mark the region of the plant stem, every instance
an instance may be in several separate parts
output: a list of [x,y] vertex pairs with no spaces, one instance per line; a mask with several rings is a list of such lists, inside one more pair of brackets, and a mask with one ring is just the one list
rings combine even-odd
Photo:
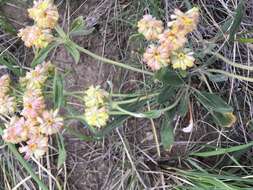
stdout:
[[251,66],[249,66],[233,62],[221,55],[222,54],[216,53],[211,52],[209,53],[215,56],[220,59],[226,63],[230,65],[238,68],[243,69],[250,71],[253,71],[253,67]]
[[229,77],[234,78],[241,80],[247,81],[249,82],[253,82],[253,78],[246,77],[238,75],[233,74],[222,70],[212,69],[208,69],[207,71],[209,72],[223,74]]
[[80,45],[75,44],[75,46],[79,51],[84,53],[94,58],[95,59],[96,59],[105,63],[106,63],[118,66],[132,71],[141,73],[146,74],[151,76],[155,75],[151,72],[147,71],[133,67],[126,64],[114,61],[97,55],[84,48],[79,46]]
[[115,102],[114,103],[118,105],[123,104],[133,103],[134,102],[143,100],[155,97],[156,96],[160,94],[158,93],[153,93],[155,94],[146,95],[142,97],[139,97],[128,100],[126,100]]

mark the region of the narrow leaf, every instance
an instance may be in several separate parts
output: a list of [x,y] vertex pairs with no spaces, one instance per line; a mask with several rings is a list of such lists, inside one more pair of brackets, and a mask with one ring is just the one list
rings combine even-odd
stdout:
[[39,64],[41,64],[47,57],[50,51],[57,47],[60,44],[56,42],[54,42],[50,44],[45,48],[41,49],[34,59],[33,60],[31,64],[31,65],[33,68]]
[[65,46],[65,47],[68,52],[73,58],[76,64],[79,62],[80,58],[80,54],[76,47],[75,48],[75,44],[74,44],[70,41],[69,41],[63,45]]
[[63,90],[64,89],[63,86],[63,81],[62,76],[58,74],[57,70],[56,69],[53,83],[53,92],[54,108],[56,109],[60,109],[62,106],[64,101]]
[[238,5],[236,11],[236,12],[233,23],[230,29],[229,34],[230,34],[229,37],[229,41],[231,41],[235,39],[235,35],[238,30],[240,26],[240,24],[243,18],[245,10],[245,1],[243,0],[241,0]]
[[162,122],[162,127],[160,132],[161,134],[161,141],[164,148],[164,149],[169,150],[170,150],[174,142],[174,137],[172,125],[173,121],[173,117],[171,117],[167,115],[166,114]]
[[213,111],[218,112],[224,113],[233,112],[233,108],[226,103],[221,97],[212,93],[210,93],[202,91],[194,94],[197,99],[208,111],[213,112]]
[[221,155],[233,152],[242,150],[250,147],[253,146],[253,142],[249,142],[248,144],[240,145],[228,148],[219,148],[212,151],[200,152],[191,153],[190,155],[202,157],[206,157],[213,156]]
[[14,35],[16,34],[16,30],[15,28],[5,16],[0,15],[0,30],[1,28],[4,32]]
[[64,144],[64,139],[62,135],[60,134],[56,137],[58,137],[57,140],[59,153],[57,163],[57,167],[58,169],[65,163],[67,155]]

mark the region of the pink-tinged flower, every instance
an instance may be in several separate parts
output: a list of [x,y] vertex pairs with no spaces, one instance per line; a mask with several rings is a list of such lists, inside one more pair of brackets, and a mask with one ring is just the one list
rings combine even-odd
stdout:
[[5,94],[8,93],[10,86],[10,79],[9,75],[3,75],[2,77],[1,75],[0,82],[0,92],[1,94]]
[[164,31],[159,37],[159,41],[160,43],[163,47],[168,49],[168,51],[174,51],[179,49],[183,47],[187,41],[186,37],[181,33],[180,32],[177,28],[173,28],[172,30],[169,29]]
[[35,46],[33,47],[40,48],[44,48],[53,40],[53,36],[51,35],[51,31],[49,30],[44,30],[35,25],[33,26],[28,26],[25,28],[19,30],[18,36],[24,41],[25,45],[25,46],[30,47]]
[[38,119],[27,119],[26,121],[26,125],[28,130],[28,134],[27,135],[29,139],[35,138],[41,134],[40,128],[39,125],[40,125],[37,120]]
[[142,19],[138,22],[138,32],[144,35],[147,40],[156,40],[158,39],[158,35],[162,33],[164,29],[162,21],[156,19],[150,15],[144,15]]
[[160,46],[156,47],[158,46],[151,45],[150,48],[149,46],[143,56],[143,60],[151,69],[155,71],[155,70],[159,70],[161,68],[166,66],[170,63],[170,59],[169,58],[170,54],[167,50],[167,49]]
[[7,124],[6,125],[7,128],[3,131],[3,137],[4,141],[15,144],[19,143],[23,141],[27,140],[27,136],[28,132],[27,127],[25,121],[26,120],[22,117],[20,118],[16,117],[12,117],[9,123]]
[[0,93],[0,114],[3,115],[13,115],[15,113],[16,109],[16,102],[14,97],[10,97],[9,95],[4,95]]
[[40,90],[38,89],[27,89],[23,97],[23,109],[21,113],[25,118],[30,119],[36,119],[44,110],[46,106],[45,105],[44,99]]
[[184,34],[185,35],[190,32],[191,32],[197,28],[197,25],[199,21],[199,9],[195,7],[184,13],[178,9],[175,9],[174,14],[170,16],[173,20],[173,21],[168,23],[169,26],[175,27],[179,29],[179,32]]
[[33,8],[28,9],[29,17],[33,19],[40,28],[54,28],[57,24],[59,18],[59,14],[57,8],[52,2],[51,0],[37,0],[39,1],[34,1],[34,5]]
[[63,126],[63,118],[59,117],[58,114],[58,110],[53,111],[53,110],[49,111],[44,111],[41,116],[42,117],[38,117],[37,119],[40,125],[40,129],[41,133],[48,135],[51,135],[57,133]]
[[21,153],[25,153],[25,154],[24,158],[27,159],[34,155],[36,159],[41,158],[48,150],[48,137],[45,137],[41,135],[26,141],[27,145],[19,148],[19,152]]

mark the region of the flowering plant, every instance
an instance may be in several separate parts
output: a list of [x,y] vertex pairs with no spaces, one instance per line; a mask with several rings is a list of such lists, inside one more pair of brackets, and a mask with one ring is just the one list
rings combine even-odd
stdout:
[[[214,73],[235,77],[230,73],[211,68],[209,64],[201,64],[200,50],[191,45],[190,34],[196,30],[200,19],[200,11],[197,7],[184,12],[176,9],[167,24],[149,14],[144,15],[137,24],[138,31],[146,41],[147,47],[141,56],[143,64],[136,67],[99,56],[80,46],[73,41],[73,36],[90,34],[93,29],[87,28],[82,17],[75,18],[67,32],[58,25],[59,15],[56,5],[50,0],[38,0],[28,11],[29,17],[34,20],[34,25],[25,27],[19,31],[18,35],[28,48],[33,48],[35,56],[31,63],[31,67],[21,74],[19,82],[12,81],[11,76],[3,75],[0,79],[0,113],[1,121],[4,125],[2,136],[6,143],[17,144],[19,152],[23,154],[26,159],[33,158],[42,158],[48,151],[50,138],[61,134],[62,129],[70,130],[68,120],[77,120],[82,122],[86,128],[92,132],[91,138],[82,135],[86,139],[99,140],[114,129],[122,125],[125,120],[131,117],[147,119],[151,120],[155,139],[157,146],[157,152],[160,152],[159,140],[155,125],[154,119],[161,119],[162,123],[160,130],[161,141],[165,149],[169,149],[173,144],[173,133],[171,126],[174,122],[175,118],[179,121],[184,121],[185,127],[181,130],[187,134],[194,130],[194,117],[192,113],[195,108],[207,110],[212,119],[212,123],[222,127],[233,127],[236,121],[233,108],[221,97],[212,92],[209,83],[215,77]],[[104,63],[111,64],[147,76],[151,87],[149,91],[144,87],[137,92],[131,92],[131,94],[116,94],[111,84],[111,89],[106,90],[94,85],[83,91],[69,92],[64,89],[63,74],[48,60],[49,54],[52,50],[60,45],[64,46],[78,65],[81,52]],[[221,55],[203,50],[201,53],[215,56],[229,64],[240,68],[240,65],[228,61]],[[66,100],[70,97],[75,98],[81,102],[82,112]],[[242,79],[250,81],[247,77]]]
[[[172,112],[174,116],[179,114],[183,119],[188,113],[189,117],[189,126],[182,130],[189,133],[193,130],[192,103],[193,97],[209,111],[218,125],[227,127],[232,126],[236,119],[235,118],[232,107],[226,104],[221,98],[210,92],[201,91],[193,87],[191,83],[198,70],[198,61],[195,57],[193,49],[188,46],[188,35],[196,29],[200,18],[199,8],[193,8],[184,13],[177,8],[171,16],[171,20],[165,27],[161,20],[158,20],[151,15],[144,15],[142,19],[137,23],[138,31],[150,43],[143,55],[143,61],[153,72],[137,68],[101,57],[79,46],[72,40],[72,36],[77,35],[88,34],[91,29],[87,30],[82,17],[75,18],[67,34],[62,28],[58,26],[59,14],[55,5],[49,0],[39,0],[35,2],[33,7],[28,10],[29,17],[34,20],[34,25],[26,27],[20,30],[18,35],[24,42],[26,47],[35,47],[35,57],[31,64],[34,68],[27,72],[25,76],[20,79],[20,85],[23,89],[21,105],[13,97],[9,95],[10,83],[9,77],[3,76],[1,80],[3,90],[1,90],[0,102],[2,101],[0,112],[4,119],[6,127],[3,133],[3,137],[6,142],[15,143],[20,143],[20,152],[25,152],[28,159],[33,154],[38,158],[46,152],[48,147],[47,143],[49,136],[59,132],[63,125],[63,120],[77,119],[83,122],[99,137],[114,128],[114,123],[118,117],[123,121],[130,116],[138,118],[144,118],[153,119],[165,116]],[[154,77],[155,90],[132,95],[125,94],[119,96],[114,94],[113,92],[109,93],[97,86],[92,86],[80,95],[83,97],[76,96],[75,92],[65,92],[61,76],[50,62],[43,62],[51,50],[62,44],[72,56],[77,64],[80,58],[80,53],[84,53],[105,63],[111,64]],[[63,107],[64,99],[68,96],[77,97],[83,100],[83,105],[85,110],[83,114],[59,116],[59,110]],[[53,81],[53,90],[54,110],[48,108],[44,96],[45,84],[52,72],[56,72]],[[143,107],[148,103],[153,105],[147,110]],[[169,124],[174,120],[171,116]],[[163,144],[167,148],[171,145]],[[166,142],[163,138],[162,134],[162,142]],[[172,103],[173,96],[176,97]],[[161,134],[165,133],[163,128]]]

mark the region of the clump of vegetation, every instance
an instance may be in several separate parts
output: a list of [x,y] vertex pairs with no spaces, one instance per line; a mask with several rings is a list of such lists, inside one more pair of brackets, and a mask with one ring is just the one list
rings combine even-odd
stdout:
[[[50,0],[39,0],[34,2],[33,7],[28,9],[28,15],[34,21],[34,25],[21,28],[17,35],[21,38],[27,48],[31,48],[34,55],[29,67],[22,67],[4,63],[11,75],[3,75],[0,79],[0,120],[3,143],[17,159],[22,166],[36,183],[36,187],[44,190],[53,189],[51,179],[55,181],[55,188],[62,189],[62,185],[56,177],[44,167],[45,162],[50,167],[49,149],[57,155],[57,166],[58,170],[65,167],[66,153],[62,131],[69,131],[82,140],[99,142],[108,135],[116,131],[126,152],[129,162],[122,164],[133,169],[134,174],[128,173],[125,177],[128,182],[122,182],[122,188],[138,189],[151,188],[153,178],[144,179],[145,172],[141,175],[132,158],[128,145],[119,130],[125,121],[135,118],[151,121],[152,129],[152,139],[155,143],[157,158],[152,161],[158,172],[162,182],[162,188],[183,189],[247,189],[253,186],[249,179],[251,170],[239,164],[245,151],[251,147],[253,143],[227,145],[220,148],[213,147],[212,143],[201,146],[191,147],[183,157],[179,167],[172,166],[160,160],[163,154],[170,152],[176,144],[176,137],[172,125],[177,126],[179,122],[184,123],[180,130],[183,135],[192,134],[196,129],[196,124],[200,122],[213,126],[214,130],[232,130],[242,115],[237,116],[237,109],[223,92],[214,90],[219,88],[220,82],[226,82],[229,78],[245,82],[253,82],[251,75],[236,74],[237,70],[253,71],[252,66],[240,64],[228,59],[217,50],[214,43],[201,40],[197,46],[191,40],[190,34],[198,29],[204,13],[200,7],[193,7],[188,3],[189,9],[184,12],[178,9],[174,10],[166,24],[163,20],[157,19],[161,12],[155,11],[156,15],[146,14],[136,22],[138,34],[132,35],[142,41],[141,46],[148,47],[137,53],[143,58],[137,66],[131,65],[103,57],[92,52],[75,42],[74,37],[79,36],[90,35],[95,28],[89,29],[82,16],[73,20],[67,29],[58,25],[60,16],[57,6]],[[64,73],[53,64],[53,51],[59,47],[64,47],[76,64],[80,64],[80,58],[82,54],[86,55],[103,63],[110,64],[143,76],[148,84],[149,90],[145,87],[126,93],[116,93],[111,82],[108,90],[94,84],[84,91],[71,91],[64,88]],[[244,5],[242,0],[236,10],[236,14],[231,24],[229,36],[229,40],[243,43],[251,40],[246,38],[234,38],[243,17]],[[70,125],[70,121],[79,121],[89,132],[89,136],[74,133]],[[44,170],[49,177],[49,189],[41,175],[36,175],[30,162],[39,165],[39,170]],[[221,60],[234,69],[229,71],[214,64],[216,60]],[[241,170],[239,174],[232,170],[222,171],[229,164],[233,164]],[[217,164],[210,159],[210,163],[204,163],[199,158],[211,158],[215,156]],[[203,118],[195,119],[196,110],[202,112]],[[219,138],[231,139],[221,132]],[[150,163],[143,162],[142,166],[149,167]],[[159,6],[152,0],[154,8]],[[238,155],[229,155],[235,151]],[[252,160],[248,159],[247,164]],[[78,109],[77,105],[83,109]],[[251,125],[250,120],[247,125]]]

